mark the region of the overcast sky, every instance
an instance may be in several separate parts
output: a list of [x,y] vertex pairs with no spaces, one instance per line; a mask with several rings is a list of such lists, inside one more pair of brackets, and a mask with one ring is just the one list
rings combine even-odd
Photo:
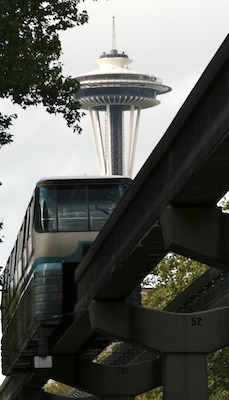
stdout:
[[[139,136],[134,173],[138,172],[168,127],[186,98],[228,33],[229,1],[225,0],[119,0],[86,0],[80,7],[88,11],[90,17],[88,25],[72,29],[62,34],[63,55],[64,71],[66,75],[76,76],[97,68],[95,61],[103,51],[110,51],[112,46],[112,17],[115,16],[117,50],[126,52],[133,62],[129,67],[140,72],[152,74],[162,79],[164,84],[173,88],[172,92],[158,97],[162,104],[153,108],[142,111],[139,132]],[[18,107],[12,107],[8,101],[0,101],[2,113],[18,112],[18,118],[13,126],[14,142],[10,145],[3,147],[0,154],[0,180],[3,184],[0,188],[0,217],[4,222],[4,243],[0,245],[0,265],[4,266],[12,248],[33,190],[37,181],[44,176],[87,175],[98,175],[88,115],[84,117],[81,124],[83,131],[81,135],[74,134],[61,117],[47,115],[41,107],[36,107],[23,111]]]

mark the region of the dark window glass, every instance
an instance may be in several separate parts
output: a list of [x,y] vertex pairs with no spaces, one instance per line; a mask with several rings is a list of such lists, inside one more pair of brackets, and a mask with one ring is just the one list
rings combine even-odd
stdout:
[[57,218],[56,205],[57,207],[56,200],[56,191],[55,187],[40,187],[37,193],[36,201],[35,206],[35,226],[38,231],[49,232],[57,231]]
[[101,230],[108,218],[115,208],[120,198],[119,186],[103,185],[105,186],[93,186],[89,187],[89,208],[90,226],[90,230],[94,230],[97,231]]
[[57,191],[58,217],[58,231],[88,231],[88,215],[87,198],[87,194],[86,187],[80,186],[75,187],[58,187]]
[[119,185],[107,184],[109,185],[91,185],[87,186],[83,185],[40,187],[37,192],[35,207],[35,227],[38,232],[58,232],[56,231],[66,232],[89,231],[87,230],[97,231],[101,230],[103,226],[114,209],[128,186],[127,184]]

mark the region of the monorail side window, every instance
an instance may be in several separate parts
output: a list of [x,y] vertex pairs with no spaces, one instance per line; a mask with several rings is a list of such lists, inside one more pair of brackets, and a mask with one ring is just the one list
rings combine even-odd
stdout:
[[98,231],[101,230],[110,215],[114,210],[116,206],[120,199],[119,185],[112,186],[114,185],[108,185],[98,186],[94,185],[89,188],[89,213],[90,221],[89,219],[90,230]]
[[37,193],[35,204],[35,226],[38,231],[43,232],[50,232],[57,231],[56,200],[56,191],[55,187],[47,187],[43,186],[45,187],[40,187]]
[[58,231],[88,231],[88,216],[87,197],[87,193],[86,186],[80,186],[58,187],[57,191],[57,195],[58,221],[57,220],[58,227]]
[[53,184],[49,186],[40,186],[37,190],[35,204],[35,229],[39,232],[69,232],[92,231],[100,231],[120,200],[128,186],[127,184],[117,184],[109,183],[99,184],[95,183],[91,184],[86,184],[57,185]]

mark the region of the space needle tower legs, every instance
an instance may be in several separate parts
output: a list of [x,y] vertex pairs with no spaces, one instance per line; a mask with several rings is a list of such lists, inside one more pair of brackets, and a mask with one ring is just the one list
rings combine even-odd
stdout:
[[[80,89],[74,96],[80,101],[82,109],[88,110],[90,115],[94,143],[99,173],[102,175],[123,175],[132,176],[133,172],[141,110],[158,105],[160,102],[156,99],[157,95],[163,94],[169,92],[171,88],[163,85],[161,79],[151,75],[140,73],[128,67],[132,60],[123,52],[118,52],[116,48],[115,27],[115,22],[113,16],[112,50],[109,52],[104,52],[96,62],[100,67],[95,70],[77,77],[80,84]],[[124,121],[124,112],[130,112],[128,133],[125,138]],[[106,128],[102,130],[100,114],[101,112],[105,113]]]
[[94,144],[95,150],[98,169],[100,174],[103,175],[107,175],[107,171],[105,157],[104,147],[102,138],[102,134],[100,120],[98,111],[95,112],[95,120],[94,117],[92,108],[87,109],[89,112],[93,137]]

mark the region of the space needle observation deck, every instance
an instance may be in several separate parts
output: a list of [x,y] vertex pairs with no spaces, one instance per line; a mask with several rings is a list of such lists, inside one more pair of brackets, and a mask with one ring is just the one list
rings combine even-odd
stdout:
[[[134,162],[137,140],[140,116],[140,110],[158,105],[160,102],[156,99],[157,95],[163,94],[169,92],[171,88],[163,85],[161,79],[129,69],[129,65],[133,61],[123,52],[119,53],[116,49],[114,18],[113,19],[112,49],[109,53],[105,52],[96,61],[100,68],[77,77],[80,84],[80,89],[74,96],[80,101],[82,109],[89,111],[99,172],[103,175],[123,175],[132,176],[133,172]],[[129,128],[124,138],[124,123],[123,112],[129,110]],[[101,125],[101,112],[105,112],[105,129],[103,133]]]

